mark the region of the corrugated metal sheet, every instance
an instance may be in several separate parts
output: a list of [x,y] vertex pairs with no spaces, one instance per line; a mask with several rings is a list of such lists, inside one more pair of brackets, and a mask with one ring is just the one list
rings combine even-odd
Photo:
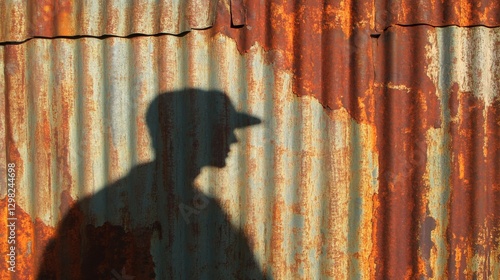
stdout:
[[376,94],[380,96],[377,106],[377,149],[379,153],[379,192],[376,197],[379,205],[375,219],[377,231],[375,247],[382,260],[375,274],[383,278],[416,275],[425,278],[436,278],[495,279],[499,278],[499,239],[500,227],[499,212],[500,178],[497,173],[500,156],[500,140],[499,55],[495,47],[500,43],[500,30],[482,27],[468,28],[432,28],[428,26],[391,28],[378,39],[376,71]]
[[81,36],[100,36],[104,35],[127,36],[133,34],[148,34],[152,35],[161,33],[178,34],[195,29],[202,29],[210,27],[214,23],[217,4],[216,0],[156,1],[151,0],[145,1],[120,0],[105,1],[101,0],[85,1],[57,0],[31,1],[19,0],[0,1],[0,14],[2,21],[0,28],[0,42],[19,42],[34,37]]
[[[56,224],[67,210],[68,202],[77,200],[124,176],[135,165],[153,160],[144,118],[147,106],[158,93],[186,87],[217,88],[226,92],[238,108],[251,112],[263,120],[263,124],[238,133],[241,145],[235,145],[225,170],[207,169],[199,179],[201,188],[220,199],[235,224],[240,224],[249,235],[258,258],[264,267],[277,278],[288,278],[297,275],[347,275],[345,269],[330,264],[339,260],[347,265],[350,257],[344,250],[348,247],[348,194],[352,165],[356,166],[358,176],[369,178],[375,163],[373,150],[358,143],[354,147],[349,143],[350,133],[356,133],[356,141],[367,143],[374,140],[368,126],[354,123],[344,110],[331,113],[332,118],[315,99],[295,97],[291,91],[291,75],[283,71],[276,72],[265,60],[265,52],[259,45],[243,56],[237,51],[235,42],[223,35],[212,37],[207,31],[190,34],[181,38],[171,36],[72,40],[32,40],[24,44],[4,47],[7,76],[7,88],[10,135],[9,161],[13,161],[18,165],[19,188],[19,214],[29,226],[18,233],[22,245],[32,243],[32,254],[18,260],[26,276],[33,272],[32,263],[38,263],[46,241],[53,235]],[[107,220],[97,209],[90,209],[94,227],[102,227],[105,221],[119,224],[126,217],[113,211],[113,205],[109,205]],[[125,227],[134,228],[149,220],[142,217],[131,217]],[[368,216],[359,216],[357,223],[370,233]],[[353,163],[349,158],[355,147],[362,161]],[[375,181],[370,179],[370,185],[363,186],[366,192],[373,192]],[[156,271],[158,279],[168,279],[167,271]],[[186,272],[181,266],[170,272],[174,275]],[[364,257],[368,257],[371,246],[367,243],[358,246],[366,246]],[[20,251],[25,252],[29,249],[20,246]],[[332,200],[321,200],[326,195]],[[324,242],[332,237],[335,242]],[[169,229],[166,221],[162,228]],[[140,214],[148,216],[149,211]]]
[[397,1],[383,0],[375,0],[375,6],[377,26],[377,30],[381,31],[392,25],[405,25],[426,24],[434,26],[447,26],[451,25],[466,26],[477,26],[481,25],[491,27],[500,26],[500,4],[498,1],[484,0],[449,1],[427,0],[412,1],[410,0]]
[[[306,3],[282,0],[264,1],[222,0],[156,1],[81,1],[59,0],[30,1],[10,0],[0,2],[0,15],[4,20],[0,30],[0,42],[18,42],[34,37],[79,36],[100,36],[104,35],[127,36],[133,34],[156,34],[160,33],[179,34],[194,29],[209,28],[214,22],[217,2],[226,7],[229,14],[229,20],[221,21],[227,28],[245,25],[247,21],[255,23],[256,13],[274,12],[275,9],[283,9],[277,14],[282,16],[292,12],[299,18],[306,16],[308,21],[295,21],[296,24],[318,30],[325,23],[328,28],[341,23],[344,31],[369,23],[379,32],[392,25],[403,25],[426,24],[437,26],[457,25],[462,26],[473,26],[482,25],[492,27],[500,25],[500,3],[488,0],[480,1],[389,1],[385,0],[369,1],[310,1]],[[367,22],[358,21],[364,15],[370,16]],[[270,16],[272,22],[280,17]],[[265,20],[260,20],[260,24],[267,24]],[[287,32],[282,32],[277,36],[284,36]],[[312,24],[316,21],[324,22],[319,24]],[[307,11],[316,11],[312,15]],[[287,25],[274,28],[284,28]]]
[[257,43],[268,51],[268,60],[278,68],[290,71],[293,75],[293,92],[300,96],[310,95],[315,97],[326,107],[333,109],[345,108],[356,120],[364,122],[373,117],[370,104],[364,109],[361,101],[368,102],[372,94],[373,72],[372,38],[370,36],[375,24],[373,15],[374,7],[372,2],[356,1],[308,1],[307,4],[294,1],[279,0],[275,1],[250,1],[247,5],[247,26],[239,29],[229,28],[223,23],[230,19],[229,10],[220,9],[217,21],[213,28],[213,32],[220,32],[236,40],[239,52],[244,53]]
[[[172,204],[187,193],[178,193],[187,177],[179,172],[173,181],[174,191],[159,192],[158,183],[177,163],[187,161],[181,152],[172,160],[175,164],[151,168],[149,162],[156,162],[145,116],[152,101],[161,94],[196,87],[200,93],[214,89],[226,93],[236,109],[257,116],[263,123],[235,131],[240,142],[233,145],[224,168],[205,167],[195,180],[199,190],[217,199],[234,227],[243,231],[261,270],[275,279],[428,279],[498,279],[500,272],[500,159],[499,28],[410,26],[391,26],[378,37],[369,36],[378,24],[379,3],[340,3],[274,1],[246,3],[246,17],[231,15],[228,2],[221,2],[217,22],[212,29],[192,32],[182,37],[165,35],[124,38],[34,39],[24,43],[0,45],[0,101],[5,103],[0,132],[5,133],[6,161],[17,163],[18,184],[18,272],[13,279],[31,279],[41,263],[69,272],[72,278],[79,278],[81,266],[59,266],[46,260],[58,256],[44,246],[65,227],[57,224],[64,217],[85,228],[88,235],[98,237],[92,246],[106,245],[119,250],[121,259],[105,263],[104,270],[85,270],[84,274],[112,277],[123,268],[128,275],[147,280],[153,270],[157,280],[183,275],[206,276],[209,271],[193,269],[218,253],[206,243],[223,247],[228,255],[238,253],[236,247],[226,247],[200,222],[189,230],[182,230],[182,220]],[[137,175],[144,189],[125,188],[126,192],[105,191],[133,175]],[[187,111],[200,124],[211,111],[198,102]],[[183,244],[184,233],[196,233],[191,247],[185,251],[171,244]],[[6,192],[1,188],[0,216],[6,217]],[[68,256],[85,256],[78,247],[68,247]],[[0,278],[11,277],[5,263],[0,263]],[[238,267],[237,273],[256,273],[249,264]],[[228,27],[230,21],[248,24],[238,29]],[[198,126],[194,135],[207,135],[206,127]],[[82,210],[68,212],[77,200]],[[182,120],[166,126],[183,128]],[[6,239],[0,238],[0,247],[7,248]],[[223,230],[222,241],[233,235]],[[93,254],[99,260],[106,250]],[[179,110],[185,105],[179,105],[168,112]],[[68,236],[78,238],[78,232]]]

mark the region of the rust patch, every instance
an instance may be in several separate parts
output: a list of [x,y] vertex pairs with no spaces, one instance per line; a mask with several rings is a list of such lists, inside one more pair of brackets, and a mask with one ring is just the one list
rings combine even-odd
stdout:
[[[124,267],[129,275],[134,275],[142,279],[155,278],[151,273],[154,264],[150,255],[144,256],[139,252],[149,252],[149,243],[154,227],[148,232],[142,231],[133,235],[129,232],[125,232],[123,228],[118,226],[113,226],[107,223],[99,227],[90,225],[84,226],[85,217],[82,211],[78,208],[68,192],[64,191],[61,196],[61,202],[60,213],[67,213],[63,222],[60,226],[57,242],[53,240],[55,229],[45,225],[39,218],[32,222],[31,217],[20,207],[16,207],[16,278],[21,279],[108,279],[113,267]],[[82,229],[87,237],[85,248],[102,249],[97,251],[86,252],[93,258],[82,258],[82,247],[79,241],[82,237]],[[7,268],[7,262],[3,260],[0,264],[0,278],[7,279],[11,276]],[[0,216],[7,217],[7,197],[0,201]],[[101,270],[85,269],[86,266],[93,267],[93,262],[109,265]],[[7,238],[1,238],[0,243],[2,247],[2,255],[8,254],[4,249],[10,247],[7,243]],[[0,226],[6,228],[5,219],[2,219]],[[80,268],[78,264],[83,260],[85,261]],[[135,258],[126,258],[133,255]],[[92,238],[97,235],[100,238]],[[140,248],[144,245],[148,248]],[[62,255],[64,260],[59,259]],[[109,250],[103,248],[114,248]]]
[[271,237],[271,249],[269,261],[273,272],[273,276],[279,279],[287,276],[282,274],[286,271],[287,264],[286,260],[282,258],[283,254],[283,247],[285,241],[283,237],[283,219],[284,219],[282,211],[286,208],[283,200],[279,199],[273,204],[272,217],[272,225],[273,229]]
[[5,104],[5,127],[6,155],[7,163],[15,163],[17,175],[24,174],[24,161],[18,148],[19,144],[14,141],[15,137],[14,132],[18,133],[23,130],[17,128],[25,127],[26,120],[26,108],[24,92],[25,90],[25,73],[23,70],[24,62],[23,53],[23,49],[20,49],[15,46],[5,46],[5,66],[6,70],[5,77],[5,93],[12,91],[20,94],[8,95],[6,93]]
[[482,25],[492,27],[500,25],[500,4],[498,1],[484,0],[449,1],[427,0],[417,2],[409,0],[398,1],[380,0],[375,0],[375,6],[376,30],[381,31],[390,26],[397,25],[408,25],[425,24],[435,26],[447,26],[451,25],[466,26],[475,26]]
[[[246,53],[256,42],[267,51],[268,61],[279,69],[293,73],[293,92],[299,96],[311,95],[318,99],[323,106],[332,109],[346,108],[353,118],[360,122],[373,122],[373,91],[371,86],[373,82],[372,53],[370,33],[372,6],[370,2],[344,1],[315,1],[299,2],[286,0],[263,1],[247,1],[247,25],[243,28],[230,28],[227,23],[231,21],[230,12],[224,4],[219,4],[217,21],[211,31],[214,36],[221,33],[235,40],[240,53]],[[275,55],[274,51],[278,52],[283,55]]]
[[[483,100],[476,97],[471,93],[458,91],[458,87],[455,83],[450,90],[450,107],[454,108],[455,120],[451,123],[449,132],[452,136],[452,183],[450,225],[447,232],[451,254],[449,268],[449,276],[455,278],[488,278],[494,273],[488,264],[498,262],[500,255],[494,255],[499,246],[500,228],[500,177],[498,172],[500,164],[500,101],[498,97],[491,106],[486,107]],[[479,271],[474,271],[471,266],[473,258],[478,258],[478,266],[484,268]]]
[[[15,271],[16,279],[34,279],[37,267],[32,264],[38,263],[45,244],[51,237],[55,229],[46,226],[37,219],[34,223],[29,214],[17,204],[16,207],[16,239],[15,243],[16,251],[16,266]],[[1,245],[2,260],[0,263],[0,279],[9,279],[13,275],[8,269],[8,264],[6,261],[7,250],[11,245],[7,243],[7,235],[1,233],[0,247]],[[7,217],[7,197],[0,200],[0,216],[3,217]],[[3,228],[7,228],[6,219],[2,218],[0,221],[0,226]]]
[[28,23],[29,33],[30,36],[52,37],[57,36],[69,36],[75,34],[72,8],[73,1],[67,0],[58,1],[50,0],[45,0],[41,1],[34,1],[29,3],[36,4],[32,6],[31,22]]
[[419,256],[420,224],[425,223],[428,211],[421,198],[426,191],[424,176],[427,160],[427,146],[425,134],[428,129],[440,126],[440,105],[433,82],[427,77],[425,70],[426,60],[425,47],[427,43],[427,28],[422,28],[410,30],[395,26],[380,36],[375,59],[376,82],[379,86],[375,87],[375,121],[377,132],[377,140],[379,175],[379,192],[376,196],[377,206],[375,217],[376,239],[373,251],[376,263],[375,279],[406,279],[419,277],[426,274]]

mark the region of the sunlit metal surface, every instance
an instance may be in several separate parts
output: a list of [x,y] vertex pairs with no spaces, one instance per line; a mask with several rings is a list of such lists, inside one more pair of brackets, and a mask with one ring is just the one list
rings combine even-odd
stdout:
[[133,34],[147,34],[152,35],[161,33],[172,34],[178,34],[195,29],[202,29],[210,27],[215,19],[217,0],[155,1],[149,0],[145,1],[117,0],[106,1],[102,0],[87,0],[83,1],[61,0],[26,1],[22,0],[1,0],[0,5],[0,14],[2,21],[0,28],[0,42],[18,42],[35,37],[82,36],[101,36],[105,35],[126,36]]
[[500,223],[498,198],[500,178],[497,173],[499,163],[500,99],[498,88],[500,73],[498,52],[494,46],[500,42],[500,30],[481,27],[470,28],[417,26],[389,28],[378,40],[376,70],[376,89],[382,98],[376,108],[378,116],[379,186],[379,209],[375,219],[378,230],[376,242],[382,262],[375,275],[382,277],[389,276],[398,278],[409,273],[427,278],[468,278],[497,279],[499,270],[499,243]]
[[500,4],[498,1],[482,0],[448,1],[430,0],[417,1],[405,0],[400,1],[380,0],[376,0],[375,3],[377,30],[381,31],[390,26],[395,25],[409,25],[424,24],[439,27],[454,25],[465,27],[466,26],[482,26],[495,27],[500,25]]
[[[212,29],[192,32],[180,37],[167,35],[126,38],[34,39],[21,44],[7,44],[0,47],[0,101],[5,103],[0,130],[0,136],[5,134],[6,160],[18,165],[19,268],[18,279],[29,279],[36,274],[46,243],[54,236],[57,224],[74,202],[125,176],[134,166],[155,160],[144,117],[149,103],[160,93],[186,88],[217,89],[226,93],[238,109],[260,117],[262,124],[236,132],[240,142],[233,146],[224,168],[205,167],[196,182],[200,190],[219,199],[233,224],[245,232],[261,268],[276,279],[369,279],[458,278],[497,279],[500,274],[500,130],[500,87],[499,28],[467,27],[397,26],[398,22],[378,36],[370,36],[377,25],[373,5],[358,2],[350,4],[310,2],[307,6],[274,0],[268,6],[254,2],[246,6],[246,17],[232,17],[227,6],[221,3],[217,21]],[[127,219],[126,227],[139,226],[142,216],[153,217],[159,213],[145,211],[131,220],[119,215],[103,216],[99,208],[91,208],[94,228],[103,227],[105,221],[118,224]],[[182,266],[169,273],[159,265],[154,268],[158,280],[185,273]],[[1,188],[0,215],[6,216],[5,190]],[[9,278],[5,263],[0,263],[0,279]],[[152,236],[150,243],[165,247],[165,240]],[[231,21],[247,23],[243,28],[228,28]],[[151,252],[153,260],[162,260],[161,252]],[[6,239],[1,238],[0,247],[7,248]]]

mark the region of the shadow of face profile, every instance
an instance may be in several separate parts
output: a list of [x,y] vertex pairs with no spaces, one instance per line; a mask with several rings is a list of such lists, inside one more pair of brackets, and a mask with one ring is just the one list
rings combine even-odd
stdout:
[[177,166],[196,170],[204,166],[223,167],[230,151],[231,145],[238,142],[233,130],[261,123],[259,119],[248,114],[236,111],[230,100],[223,92],[215,90],[208,91],[199,89],[188,89],[163,93],[153,100],[148,110],[146,119],[156,156],[156,160],[166,161],[169,166]]
[[186,89],[159,94],[149,105],[146,115],[146,121],[156,156],[154,161],[134,166],[127,175],[108,185],[98,192],[81,199],[68,210],[58,227],[56,236],[47,244],[36,279],[107,279],[120,277],[120,272],[138,279],[260,279],[266,279],[255,258],[244,232],[233,226],[217,198],[204,195],[194,186],[194,180],[199,174],[202,167],[209,166],[221,168],[225,166],[231,145],[237,142],[233,130],[261,123],[259,119],[248,114],[236,111],[230,100],[223,92],[214,90]]

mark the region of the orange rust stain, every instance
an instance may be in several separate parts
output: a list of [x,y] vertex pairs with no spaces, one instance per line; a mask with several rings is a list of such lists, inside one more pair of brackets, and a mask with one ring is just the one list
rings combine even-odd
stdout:
[[52,127],[50,122],[49,119],[50,117],[47,111],[44,111],[39,124],[37,124],[37,130],[39,130],[36,134],[38,139],[37,140],[37,145],[41,146],[44,153],[50,153],[50,148],[52,141],[52,135],[51,131]]
[[[436,229],[437,224],[435,219],[429,216],[427,209],[423,209],[421,212],[425,211],[426,215],[424,222],[420,225],[421,237],[422,235],[421,242],[422,246],[420,252],[421,256],[418,260],[418,265],[419,277],[427,279],[432,278],[434,275],[432,268],[432,264],[431,253],[432,249],[436,246],[432,240],[432,231]],[[426,198],[426,205],[428,204]]]
[[407,0],[399,1],[377,0],[375,4],[377,16],[376,29],[381,31],[390,26],[397,25],[404,25],[425,24],[442,27],[451,25],[466,26],[474,26],[483,25],[492,27],[500,25],[500,3],[497,1],[474,1],[470,0],[462,1],[447,1],[429,0],[417,1]]
[[[25,95],[20,93],[24,93],[25,87],[24,81],[25,79],[25,72],[20,69],[24,69],[23,51],[15,46],[5,46],[5,62],[7,73],[6,71],[5,88],[6,92],[12,91],[20,94],[6,95],[5,106],[5,125],[6,157],[7,163],[14,163],[16,171],[17,177],[21,177],[24,173],[24,160],[21,155],[20,150],[19,143],[16,142],[16,135],[22,134],[22,132],[26,126],[26,113]],[[23,142],[22,138],[19,142]]]
[[41,1],[36,1],[32,11],[34,11],[30,28],[32,30],[33,35],[40,36],[49,37],[55,35],[54,28],[55,5],[52,0],[43,0]]
[[[275,34],[276,30],[264,28],[267,16],[271,23],[276,18],[285,24],[283,12],[290,9],[282,8],[276,16],[272,9],[261,8],[263,19],[255,20],[256,16],[250,17],[248,28],[227,30],[216,25],[215,29],[236,39],[240,52],[244,52],[257,41],[267,50],[275,50],[286,54],[284,62],[276,61],[275,66],[293,72],[293,92],[299,95],[312,95],[319,99],[324,106],[333,109],[346,108],[355,120],[373,123],[377,126],[377,147],[379,154],[380,192],[376,197],[375,238],[377,246],[373,249],[375,277],[405,277],[431,274],[425,259],[420,259],[418,241],[429,236],[421,235],[416,229],[427,220],[428,214],[421,198],[427,191],[423,178],[425,173],[427,145],[425,135],[428,129],[441,127],[440,106],[435,87],[424,71],[428,62],[422,46],[427,43],[426,27],[413,34],[396,27],[379,37],[375,59],[371,54],[371,42],[364,40],[364,30],[354,30],[348,34],[343,30],[328,22],[321,31],[321,41],[313,35],[318,31],[316,24],[311,25],[314,31],[307,34],[301,33],[306,24],[302,24],[305,8],[296,8],[293,13],[293,33]],[[498,150],[497,135],[477,137],[479,147],[489,147],[483,151],[491,159],[487,170],[492,166]],[[463,178],[465,183],[471,180],[468,167],[473,159],[461,152],[453,154],[453,159],[458,161],[458,173],[454,173],[455,178]],[[385,86],[372,88],[374,76],[355,67],[370,65],[374,59],[378,74],[376,82]],[[474,251],[467,244],[460,262],[464,265],[470,261]],[[452,118],[457,118],[461,113],[457,104],[449,104]],[[454,138],[469,137],[476,130],[460,130]],[[415,14],[410,5],[405,5],[406,13],[409,17]],[[456,199],[464,202],[471,201],[470,197],[456,195]],[[496,221],[493,209],[485,211],[492,217],[489,225]],[[439,10],[453,11],[457,6],[441,6]],[[489,126],[492,130],[498,122],[495,115]],[[336,47],[324,52],[324,48],[325,43]],[[279,6],[286,2],[274,1],[271,6]],[[470,227],[456,224],[463,229]],[[451,230],[453,234],[459,236],[458,232]],[[454,203],[458,208],[463,203]],[[408,50],[412,50],[412,54],[408,56]],[[358,76],[351,80],[354,73]],[[462,241],[476,240],[469,238]],[[390,240],[398,240],[397,244]]]
[[58,1],[55,6],[54,14],[57,19],[57,36],[67,36],[76,35],[76,31],[74,25],[75,19],[72,5],[74,5],[74,1],[68,0],[63,1]]
[[5,63],[7,70],[5,84],[6,92],[12,91],[18,93],[7,97],[6,100],[6,122],[8,146],[8,152],[11,156],[10,160],[21,161],[20,154],[17,147],[14,144],[13,133],[12,129],[19,129],[15,132],[20,132],[27,122],[26,118],[27,114],[26,97],[24,93],[26,89],[26,83],[25,85],[26,75],[24,69],[25,68],[24,53],[24,49],[12,45],[5,46]]
[[286,28],[295,25],[295,18],[293,14],[286,13],[284,5],[278,5],[275,3],[270,3],[270,10],[273,15],[270,19],[271,26],[270,26],[273,31],[276,30],[277,33],[280,33],[280,42],[277,43],[281,45],[279,49],[283,51],[286,60],[285,67],[290,65],[293,60],[293,51],[294,28]]
[[318,99],[323,106],[332,109],[346,108],[353,118],[360,122],[373,121],[372,102],[370,95],[373,81],[371,41],[369,27],[372,16],[373,8],[371,2],[337,1],[300,1],[272,0],[274,1],[247,1],[247,25],[242,28],[229,28],[230,15],[226,6],[220,3],[216,23],[210,31],[214,35],[222,33],[235,40],[240,53],[246,53],[256,42],[267,51],[275,51],[282,54],[283,60],[278,56],[273,56],[270,61],[276,68],[293,73],[293,91],[297,96],[311,95]]
[[283,248],[287,248],[283,235],[284,219],[282,211],[284,210],[286,206],[283,200],[278,199],[273,205],[272,223],[271,246],[271,251],[269,261],[270,262],[269,266],[273,268],[273,276],[277,279],[284,279],[287,274],[283,274],[287,269],[287,264],[286,260],[282,257],[287,255],[283,253]]
[[482,13],[479,13],[479,17],[481,22],[495,22],[495,20],[498,16],[498,12],[500,9],[500,3],[497,2],[499,1],[490,1],[489,5],[484,7],[483,6],[484,10]]
[[[56,116],[55,122],[58,129],[53,130],[53,136],[54,140],[51,142],[54,144],[57,161],[56,163],[59,183],[65,191],[73,187],[73,180],[71,172],[72,170],[71,165],[76,163],[71,163],[70,152],[71,147],[70,138],[70,121],[74,111],[73,98],[74,92],[69,84],[71,83],[70,79],[66,79],[61,81],[61,85],[54,93],[55,97],[52,99],[56,101],[56,106],[53,106],[54,115]],[[64,73],[68,76],[70,74]]]
[[[377,147],[379,158],[379,191],[375,199],[378,200],[374,219],[375,227],[375,246],[372,252],[376,257],[375,279],[408,279],[421,276],[422,268],[419,251],[421,239],[419,225],[424,223],[428,213],[422,199],[423,195],[428,192],[424,178],[427,161],[427,144],[425,135],[428,129],[440,127],[440,105],[433,82],[426,76],[425,48],[416,46],[424,46],[427,42],[428,27],[410,30],[400,27],[388,29],[379,39],[375,60],[376,84],[396,86],[379,86],[374,89],[375,107],[375,121],[377,133]],[[410,48],[413,52],[408,54]]]
[[472,4],[472,3],[465,1],[458,1],[460,2],[460,6],[458,8],[460,9],[459,13],[460,17],[460,25],[469,25],[472,23],[473,19],[472,19],[474,8]]
[[[450,94],[452,106],[458,108],[456,120],[451,123],[450,130],[452,137],[451,149],[452,153],[452,185],[449,234],[450,238],[451,261],[450,266],[456,268],[450,273],[453,278],[473,277],[478,276],[470,268],[474,256],[486,259],[486,263],[497,262],[500,257],[498,251],[500,236],[500,204],[496,203],[500,198],[500,176],[498,172],[499,168],[500,148],[500,131],[496,125],[500,120],[500,99],[497,98],[491,106],[485,107],[484,101],[467,92],[458,92],[458,86],[454,85],[450,90],[457,92]],[[494,272],[487,265],[479,269],[483,271],[483,275],[492,276]],[[485,154],[483,150],[485,145],[489,146]]]
[[84,35],[86,34],[75,34],[76,30],[74,28],[74,22],[73,1],[67,0],[58,1],[50,0],[42,0],[40,1],[33,1],[33,15],[29,24],[28,22],[31,35],[35,36],[48,37],[63,36]]
[[464,159],[464,155],[463,154],[459,154],[458,157],[458,167],[459,171],[458,174],[459,179],[464,179],[465,167]]
[[[39,264],[39,261],[43,252],[44,246],[51,237],[52,237],[55,230],[51,227],[46,226],[37,219],[33,222],[32,217],[16,204],[15,217],[18,219],[15,221],[16,227],[16,239],[15,243],[16,249],[16,279],[35,279],[35,276],[37,267],[32,264]],[[3,258],[0,264],[0,279],[9,279],[12,273],[8,271],[8,263]],[[7,250],[11,245],[7,244],[7,238],[3,233],[0,242],[2,256],[4,256],[8,253]],[[7,217],[7,197],[0,200],[0,217]],[[0,227],[7,228],[6,219],[0,219]]]
[[333,14],[335,14],[337,24],[339,24],[337,26],[341,28],[346,37],[350,37],[353,28],[355,23],[352,21],[354,20],[353,15],[353,11],[350,9],[354,6],[351,0],[346,0],[340,2],[338,7],[334,8]]

